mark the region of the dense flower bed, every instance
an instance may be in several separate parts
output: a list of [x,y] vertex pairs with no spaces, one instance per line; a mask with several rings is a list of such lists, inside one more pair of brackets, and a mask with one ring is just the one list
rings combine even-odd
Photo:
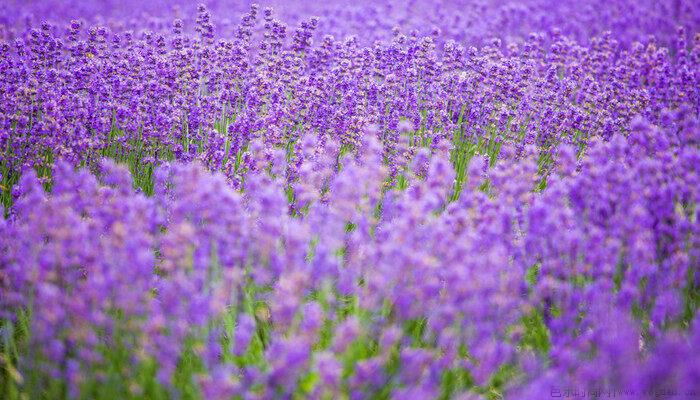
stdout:
[[276,8],[215,3],[195,7],[186,2],[10,2],[0,7],[0,195],[5,212],[0,221],[0,398],[246,398],[542,399],[551,397],[700,398],[700,272],[700,6],[695,1],[502,1],[436,5],[429,1],[307,4],[272,3]]

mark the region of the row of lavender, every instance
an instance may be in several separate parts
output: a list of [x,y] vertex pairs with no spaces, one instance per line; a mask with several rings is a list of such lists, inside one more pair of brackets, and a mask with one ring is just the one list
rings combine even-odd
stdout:
[[[584,42],[604,30],[610,30],[617,39],[627,45],[651,33],[663,42],[671,40],[678,25],[690,28],[700,23],[700,5],[693,1],[619,0],[615,1],[595,0],[562,0],[555,2],[544,0],[457,0],[442,2],[427,0],[393,1],[366,1],[331,0],[320,2],[290,2],[282,0],[266,0],[261,4],[275,8],[280,18],[293,26],[313,15],[320,16],[320,28],[324,33],[343,37],[349,34],[357,35],[366,43],[387,39],[396,26],[405,31],[418,30],[421,35],[433,35],[439,41],[451,39],[472,44],[481,43],[492,36],[515,40],[534,31],[549,31],[555,27],[566,31],[567,35]],[[154,0],[146,2],[135,0],[72,1],[58,0],[35,1],[7,0],[0,5],[0,23],[8,25],[24,24],[29,25],[43,19],[62,21],[80,19],[109,26],[114,29],[162,30],[176,17],[194,23],[196,19],[196,4],[187,0]],[[241,14],[248,11],[254,2],[250,0],[232,2],[223,0],[204,0],[204,4],[216,17],[217,23],[213,30],[224,37],[234,31]]]
[[[305,19],[291,30],[268,10],[253,5],[233,28],[215,28],[209,10],[200,6],[195,23],[151,21],[148,30],[131,30],[133,23],[89,26],[85,21],[21,28],[16,20],[2,29],[0,89],[1,188],[7,219],[0,221],[0,364],[2,397],[181,398],[541,398],[568,393],[625,393],[635,398],[667,394],[689,399],[700,395],[700,327],[695,316],[699,299],[700,38],[694,1],[668,5],[616,2],[592,9],[601,14],[631,8],[641,16],[634,30],[601,21],[616,32],[587,38],[581,25],[545,26],[582,11],[566,6],[551,11],[550,22],[522,16],[523,25],[546,31],[521,37],[502,20],[503,40],[484,38],[483,26],[453,24],[426,35],[383,27],[408,22],[399,18],[370,26],[367,19]],[[339,40],[326,33],[350,33],[359,26],[370,34]],[[534,1],[511,6],[523,10],[545,6]]]

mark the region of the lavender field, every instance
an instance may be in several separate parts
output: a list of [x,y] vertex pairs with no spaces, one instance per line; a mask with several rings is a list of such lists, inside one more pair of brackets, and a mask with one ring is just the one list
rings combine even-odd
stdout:
[[1,0],[0,5],[0,309],[0,399],[462,399],[700,399],[700,4],[697,0],[289,1],[137,1]]

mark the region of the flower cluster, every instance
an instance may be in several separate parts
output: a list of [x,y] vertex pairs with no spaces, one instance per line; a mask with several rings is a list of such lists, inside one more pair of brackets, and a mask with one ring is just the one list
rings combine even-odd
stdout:
[[[573,389],[587,393],[626,393],[638,399],[669,392],[681,399],[698,396],[700,378],[700,271],[700,10],[695,2],[619,1],[599,2],[470,2],[466,5],[372,3],[280,6],[281,13],[254,4],[244,10],[214,4],[172,9],[158,2],[113,9],[112,3],[92,3],[71,9],[56,1],[0,6],[0,198],[5,208],[0,231],[0,396],[10,398],[244,398],[543,399]],[[160,12],[174,16],[137,20],[134,16]]]

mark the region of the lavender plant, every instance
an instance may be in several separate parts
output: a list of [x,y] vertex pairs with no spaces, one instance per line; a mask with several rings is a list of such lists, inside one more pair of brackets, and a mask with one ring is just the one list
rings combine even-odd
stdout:
[[700,395],[699,259],[700,253],[700,9],[694,1],[478,2],[435,4],[429,1],[307,4],[228,4],[72,2],[49,1],[0,4],[0,193],[5,215],[0,220],[0,393],[3,398],[365,399],[536,399],[559,397],[695,398]]

